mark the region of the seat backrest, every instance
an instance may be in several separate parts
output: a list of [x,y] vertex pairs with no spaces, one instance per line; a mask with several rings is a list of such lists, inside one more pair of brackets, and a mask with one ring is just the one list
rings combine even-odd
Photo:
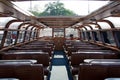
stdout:
[[17,78],[21,80],[44,80],[44,75],[43,66],[40,64],[0,64],[0,78],[4,78],[2,77],[7,78],[14,78],[12,77]]

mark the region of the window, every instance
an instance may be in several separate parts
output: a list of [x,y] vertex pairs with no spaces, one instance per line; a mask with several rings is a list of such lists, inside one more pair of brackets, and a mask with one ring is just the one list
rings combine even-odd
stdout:
[[94,39],[95,41],[99,42],[103,41],[101,39],[100,32],[98,31],[93,31]]
[[41,29],[40,32],[40,36],[38,37],[52,37],[52,28],[43,28],[45,29]]
[[65,31],[66,35],[64,36],[68,39],[69,39],[71,34],[73,35],[73,38],[78,38],[79,34],[78,30],[73,28],[66,28]]
[[93,30],[97,30],[100,29],[96,26],[98,25],[93,24],[89,24],[92,28]]
[[23,23],[24,22],[15,22],[11,23],[8,29],[16,29],[17,30],[19,25]]
[[12,40],[12,31],[8,31],[7,36],[5,40],[4,46],[7,46],[12,45],[13,41]]
[[34,26],[29,26],[25,35],[25,41],[29,41],[30,39],[31,28]]
[[5,28],[5,25],[10,21],[16,18],[10,17],[0,17],[0,28]]
[[94,39],[95,41],[99,41],[97,34],[97,32],[95,31],[91,32],[93,33]]
[[117,39],[115,39],[117,43],[118,48],[120,48],[120,31],[119,30],[117,31],[113,31],[115,35],[115,38]]
[[31,35],[30,40],[33,40],[34,39],[35,31],[36,27],[35,26],[32,30],[32,31]]
[[[0,29],[4,29],[7,23],[12,20],[16,18],[10,17],[0,17]],[[10,30],[7,35],[7,39],[5,41],[4,46],[6,46],[12,43],[11,36],[12,32]],[[4,31],[2,30],[0,30],[0,43],[1,45],[1,41],[3,37]]]
[[23,42],[25,33],[25,30],[28,25],[28,24],[21,26],[19,33],[19,34],[18,38],[17,43]]
[[87,36],[88,40],[91,40],[92,39],[90,35],[90,33],[91,32],[87,31]]
[[85,37],[85,34],[83,30],[81,32],[81,37],[84,41]]
[[111,27],[108,23],[104,22],[97,22],[100,26],[102,29],[111,29]]
[[0,31],[0,45],[3,37],[3,35],[4,31]]
[[120,17],[107,17],[109,18],[105,18],[105,20],[108,20],[112,22],[115,27],[116,28],[120,28],[120,24],[119,20],[120,22]]
[[115,46],[116,45],[114,39],[112,32],[113,31],[102,31],[103,36],[104,40],[104,42]]

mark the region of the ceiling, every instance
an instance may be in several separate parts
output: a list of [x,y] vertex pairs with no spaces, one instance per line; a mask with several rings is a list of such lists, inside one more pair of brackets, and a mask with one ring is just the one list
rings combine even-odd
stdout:
[[[10,1],[58,1],[56,0],[7,0]],[[77,0],[80,1],[117,1],[115,0]],[[70,1],[68,0],[62,0],[65,1]],[[74,1],[75,0],[73,0],[73,1]]]
[[[48,27],[51,27],[51,28],[61,28],[61,27],[64,27],[65,28],[65,27],[69,27],[74,25],[82,21],[85,18],[83,16],[43,16],[43,17],[36,17],[37,21],[38,21]],[[50,1],[50,0],[9,0],[9,1]],[[89,0],[89,1],[112,1],[112,0]],[[80,1],[88,1],[88,0],[80,0]],[[52,0],[51,1],[52,1]],[[54,1],[54,0],[53,0]],[[69,0],[68,1],[69,1]]]
[[52,27],[58,28],[61,27],[69,27],[74,25],[82,20],[83,18],[79,16],[49,16],[45,17],[46,16],[37,18],[37,20],[47,26]]

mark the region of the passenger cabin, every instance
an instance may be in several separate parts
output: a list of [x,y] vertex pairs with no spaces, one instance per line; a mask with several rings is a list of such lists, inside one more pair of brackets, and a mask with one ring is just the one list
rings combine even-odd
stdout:
[[[38,1],[39,6],[45,0],[0,0],[0,80],[120,80],[120,2],[119,0],[78,0],[78,3],[74,4],[69,4],[70,0],[62,0],[63,1],[67,1],[67,4],[74,7],[74,6],[78,7],[77,4],[82,5],[81,2],[88,2],[81,8],[86,11],[86,5],[88,9],[87,15],[64,16],[60,15],[56,16],[34,16],[31,12],[24,10],[25,8],[24,6],[29,6],[32,10],[33,2]],[[105,4],[95,10],[90,12],[90,3],[92,3],[95,1],[97,6],[91,5],[95,7],[94,8],[99,6],[100,2],[107,2]],[[27,3],[25,5],[21,2]],[[18,4],[16,3],[20,3],[20,7]],[[58,3],[60,0],[57,0]],[[48,0],[49,2],[52,0]]]

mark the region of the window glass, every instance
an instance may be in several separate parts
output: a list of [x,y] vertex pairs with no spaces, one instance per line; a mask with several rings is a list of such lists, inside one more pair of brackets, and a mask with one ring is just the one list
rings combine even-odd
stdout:
[[64,36],[65,28],[53,28],[53,33],[54,33],[53,37],[63,37]]
[[16,18],[10,17],[0,17],[0,28],[4,28],[7,23],[12,20]]
[[28,25],[29,24],[21,26],[19,33],[19,34],[18,38],[17,43],[23,42],[25,33],[25,30]]
[[91,34],[88,30],[87,32],[87,36],[88,40],[89,40],[93,39],[91,38]]
[[99,28],[98,29],[97,25],[92,24],[88,24],[92,27],[93,30],[98,30]]
[[88,40],[87,32],[86,31],[82,32],[85,34],[85,40]]
[[94,39],[96,41],[101,41],[100,32],[98,31],[93,31]]
[[30,29],[34,26],[29,26],[27,30],[32,30]]
[[29,26],[26,33],[25,40],[26,41],[30,40],[31,28],[34,26]]
[[97,22],[100,26],[102,29],[111,29],[111,27],[108,23],[104,22]]
[[33,40],[34,39],[35,31],[36,27],[35,26],[32,30],[31,36],[30,40]]
[[3,37],[3,35],[4,31],[0,31],[0,45]]
[[88,30],[90,30],[92,29],[88,26],[86,26],[84,27]]
[[86,29],[84,28],[81,29],[84,31],[86,31]]
[[118,48],[120,48],[120,31],[114,31],[114,33],[115,35]]
[[80,34],[82,39],[84,40],[85,39],[85,35],[83,30],[81,30],[81,34]]
[[39,29],[35,29],[34,38],[35,40],[37,37],[37,30]]
[[70,39],[70,35],[73,35],[73,38],[78,38],[79,34],[78,36],[79,33],[77,29],[71,28],[66,28],[65,30],[66,36],[65,34],[65,38]]
[[30,32],[32,31],[28,30],[27,31],[25,35],[27,35],[25,37],[25,41],[29,41],[30,36]]
[[18,26],[23,22],[12,22],[14,23],[10,24],[9,29],[18,29]]
[[13,41],[12,40],[12,31],[8,31],[7,36],[5,40],[4,46],[7,46],[12,45]]
[[4,46],[7,46],[15,44],[15,40],[17,39],[17,31],[8,31],[7,36],[5,40]]
[[40,36],[38,37],[52,37],[52,28],[43,28],[45,29],[41,29],[40,32]]
[[116,28],[120,28],[120,17],[107,17],[109,18],[105,18],[105,20],[108,20],[112,22]]
[[103,34],[104,42],[112,45],[116,45],[114,39],[112,32],[113,31],[103,31],[102,34]]

